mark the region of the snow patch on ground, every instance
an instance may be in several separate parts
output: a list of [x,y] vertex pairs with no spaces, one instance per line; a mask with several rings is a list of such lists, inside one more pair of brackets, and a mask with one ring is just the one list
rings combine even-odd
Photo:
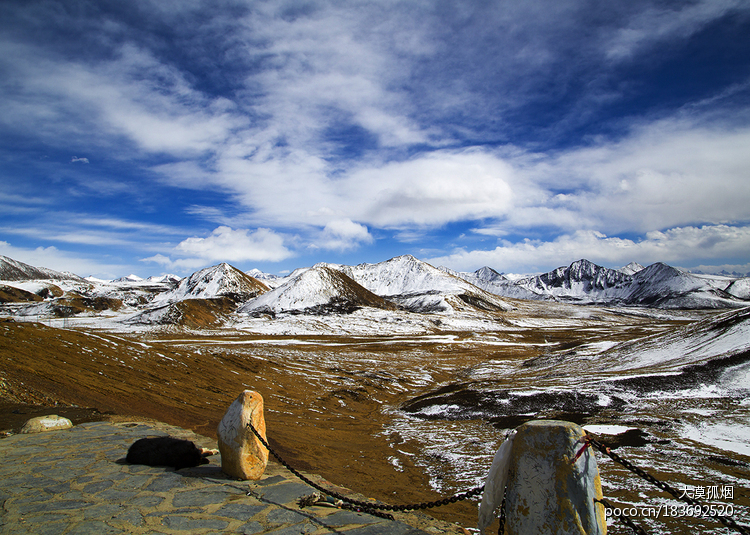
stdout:
[[583,426],[583,429],[588,432],[596,434],[613,435],[618,435],[626,432],[630,430],[635,428],[626,426],[618,425],[599,425],[594,424]]
[[683,425],[681,434],[685,438],[724,450],[733,452],[750,457],[750,421],[746,421],[746,425],[715,423],[708,422],[697,425]]

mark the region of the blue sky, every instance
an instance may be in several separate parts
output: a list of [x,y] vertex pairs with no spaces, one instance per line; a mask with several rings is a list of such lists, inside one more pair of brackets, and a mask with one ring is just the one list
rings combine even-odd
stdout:
[[488,265],[502,272],[540,273],[582,258],[610,267],[661,261],[690,269],[750,272],[750,3],[730,0],[597,2],[593,1],[330,1],[134,0],[129,2],[4,0],[0,12],[0,254],[36,265],[108,278],[126,275],[186,274],[224,260],[242,269],[282,273],[321,261],[344,263],[378,262],[403,253],[461,271]]

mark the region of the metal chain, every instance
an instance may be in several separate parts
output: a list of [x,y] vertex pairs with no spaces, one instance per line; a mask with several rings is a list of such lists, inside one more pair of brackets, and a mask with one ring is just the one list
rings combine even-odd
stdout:
[[506,515],[505,510],[506,498],[505,493],[500,507],[500,516],[498,517],[499,523],[498,531],[498,535],[504,535],[505,531],[505,527]]
[[[667,492],[677,499],[694,506],[704,506],[701,502],[697,500],[680,493],[668,484],[657,479],[655,477],[622,458],[600,442],[592,437],[588,436],[588,441],[590,445],[637,475],[661,489]],[[713,515],[709,514],[709,516],[717,520],[724,525],[744,535],[750,535],[750,529],[736,523],[732,516]]]
[[284,467],[307,484],[319,491],[342,501],[361,508],[365,510],[404,511],[425,509],[432,508],[458,502],[478,495],[482,493],[484,489],[484,485],[469,490],[444,499],[416,504],[398,505],[382,504],[365,502],[353,499],[342,495],[332,490],[326,489],[312,481],[292,467],[277,453],[259,433],[249,421],[246,427],[249,427],[262,444]]

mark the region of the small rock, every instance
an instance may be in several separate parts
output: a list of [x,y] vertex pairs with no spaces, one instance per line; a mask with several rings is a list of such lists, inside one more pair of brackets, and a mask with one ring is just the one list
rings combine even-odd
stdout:
[[73,425],[71,420],[57,415],[47,415],[33,418],[27,421],[21,429],[20,433],[35,433],[63,429],[70,429]]
[[262,437],[266,440],[266,427],[263,412],[263,398],[259,393],[245,389],[229,407],[218,427],[218,442],[222,465],[222,471],[232,477],[244,480],[257,480],[261,478],[267,465],[268,457],[268,451],[262,444],[247,425],[249,421]]

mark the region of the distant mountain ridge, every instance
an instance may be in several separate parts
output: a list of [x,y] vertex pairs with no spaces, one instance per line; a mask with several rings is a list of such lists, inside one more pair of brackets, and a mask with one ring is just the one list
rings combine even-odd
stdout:
[[748,279],[735,279],[719,276],[695,275],[660,262],[644,267],[634,262],[618,270],[600,266],[582,258],[570,264],[542,274],[511,281],[501,276],[494,275],[485,267],[473,273],[459,273],[458,275],[487,290],[502,296],[526,299],[549,299],[586,304],[599,304],[629,306],[648,306],[660,308],[736,308],[748,306]]
[[82,278],[71,273],[61,272],[46,268],[37,268],[5,256],[0,255],[0,280],[11,281],[38,280],[70,280],[83,281]]
[[[134,314],[133,321],[147,323],[167,323],[189,319],[197,324],[207,324],[236,312],[253,315],[350,313],[363,307],[408,311],[417,313],[500,312],[511,310],[514,305],[505,299],[551,300],[582,304],[683,309],[738,308],[750,306],[750,279],[695,274],[658,262],[647,267],[633,262],[620,269],[610,269],[583,259],[540,275],[510,278],[487,266],[470,273],[458,272],[445,267],[437,268],[410,255],[402,255],[376,264],[364,263],[353,266],[323,263],[296,270],[287,277],[268,275],[256,270],[245,273],[226,263],[202,269],[182,279],[172,275],[145,279],[132,275],[112,281],[102,281],[30,266],[6,257],[0,257],[0,279],[15,287],[4,299],[19,310],[25,306],[28,314],[42,314],[51,309],[54,300],[79,299],[83,310],[90,312],[110,300]],[[209,308],[213,311],[204,317],[200,308]],[[44,302],[33,301],[33,295],[44,297]]]

